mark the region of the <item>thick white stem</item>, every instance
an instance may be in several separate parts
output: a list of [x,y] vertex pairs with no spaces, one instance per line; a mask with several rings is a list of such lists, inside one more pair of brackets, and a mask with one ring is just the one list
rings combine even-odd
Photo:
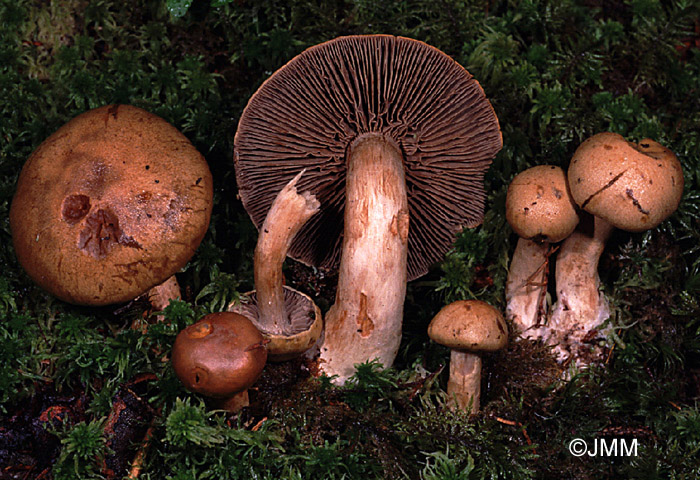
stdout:
[[[174,274],[165,281],[159,285],[151,288],[147,293],[149,301],[152,307],[153,311],[158,312],[164,310],[169,305],[170,301],[181,298],[181,290]],[[162,322],[162,315],[157,318]]]
[[599,291],[600,283],[598,272],[598,264],[608,238],[613,230],[612,225],[595,216],[592,231],[586,231],[585,226],[580,225],[574,233],[564,241],[557,255],[555,275],[557,298],[548,326],[549,335],[548,344],[558,344],[555,350],[562,361],[575,354],[584,337],[608,318],[610,312],[608,303],[603,293]]
[[355,371],[354,364],[377,359],[385,368],[392,365],[399,348],[406,286],[406,267],[409,218],[402,154],[394,142],[378,134],[368,134],[359,138],[350,146],[347,162],[346,197],[343,244],[336,300],[326,317],[325,339],[321,349],[320,368],[329,376],[337,375],[336,383],[343,384]]
[[519,330],[524,338],[541,338],[543,333],[542,327],[546,319],[546,300],[549,242],[537,242],[519,237],[510,265],[505,293],[507,303],[506,310],[506,318],[510,319]]
[[319,203],[313,195],[308,192],[298,194],[296,184],[303,173],[303,171],[296,176],[281,190],[272,204],[260,231],[254,255],[254,280],[257,293],[257,303],[259,311],[258,324],[262,326],[266,333],[278,335],[292,335],[291,323],[285,307],[283,284],[282,266],[292,241],[299,230],[319,209]]
[[479,410],[481,383],[482,360],[480,356],[476,354],[458,350],[452,350],[451,354],[449,378],[447,390],[449,401],[448,405],[453,409],[465,410],[469,409],[471,404],[471,413],[475,413]]

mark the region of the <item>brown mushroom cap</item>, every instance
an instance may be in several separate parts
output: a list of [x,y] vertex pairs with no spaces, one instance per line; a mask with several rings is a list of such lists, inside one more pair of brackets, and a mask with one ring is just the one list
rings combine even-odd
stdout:
[[305,225],[292,244],[289,256],[318,267],[337,267],[342,243],[347,147],[360,135],[371,132],[381,133],[398,144],[403,154],[411,225],[409,232],[407,274],[409,280],[420,276],[450,248],[456,232],[467,226],[476,226],[482,221],[484,204],[483,175],[502,143],[498,120],[480,85],[467,71],[444,53],[419,41],[385,35],[341,37],[308,49],[293,59],[267,80],[250,100],[240,120],[235,139],[235,160],[237,180],[242,201],[255,224],[260,227],[278,191],[303,168],[307,172],[299,183],[298,189],[315,194],[323,210]]
[[578,215],[569,191],[565,172],[559,166],[545,165],[540,165],[527,169],[515,176],[508,188],[506,200],[506,219],[513,229],[521,238],[546,241],[552,243],[561,241],[572,233],[578,223]]
[[506,346],[508,333],[506,324],[502,315],[498,309],[482,301],[476,300],[460,300],[452,303],[442,308],[432,320],[428,328],[428,335],[433,341],[452,349],[474,352],[484,352],[500,350]]
[[256,291],[248,292],[249,302],[229,306],[229,311],[240,313],[250,319],[261,332],[264,337],[270,341],[267,345],[270,361],[282,361],[290,359],[308,350],[314,345],[321,335],[323,327],[323,319],[319,308],[310,297],[288,286],[284,286],[284,298],[286,311],[291,321],[292,335],[272,334],[266,331],[265,326],[258,322],[259,314]]
[[37,284],[62,300],[77,304],[102,305],[130,300],[163,281],[181,269],[192,256],[207,231],[212,207],[212,178],[205,160],[184,135],[163,119],[138,108],[126,105],[109,105],[81,114],[62,127],[41,144],[24,165],[10,211],[10,221],[15,249],[20,263]]
[[188,390],[215,398],[226,398],[245,390],[253,384],[263,370],[267,357],[267,350],[262,344],[264,338],[249,319],[239,314],[231,312],[221,312],[209,314],[180,332],[176,338],[171,355],[171,363],[177,376]]
[[568,172],[568,180],[573,198],[581,208],[623,230],[636,232],[654,228],[675,211],[680,203],[684,182],[681,166],[673,152],[650,139],[645,139],[637,144],[626,141],[621,135],[605,132],[593,136],[583,142],[574,153]]

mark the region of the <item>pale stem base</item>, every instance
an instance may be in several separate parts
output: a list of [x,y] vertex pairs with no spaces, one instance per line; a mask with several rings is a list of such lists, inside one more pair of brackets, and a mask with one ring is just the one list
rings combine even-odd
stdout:
[[578,360],[578,350],[583,347],[582,340],[590,331],[597,328],[609,317],[610,311],[608,302],[600,288],[600,281],[598,273],[598,264],[613,227],[605,221],[595,217],[593,232],[587,232],[579,228],[563,242],[557,256],[555,277],[557,298],[548,326],[550,336],[547,340],[549,344],[556,344],[555,351],[562,362],[573,356],[573,360]]
[[458,350],[451,350],[450,368],[447,392],[449,399],[448,405],[454,410],[461,410],[468,411],[472,414],[478,412],[479,408],[481,388],[481,382],[482,360],[480,356],[475,354]]
[[536,242],[523,238],[519,238],[511,261],[505,290],[506,302],[506,315],[520,331],[523,338],[540,339],[543,335],[547,311],[546,299],[549,243],[545,242]]
[[348,156],[344,234],[336,300],[326,317],[325,339],[321,349],[319,368],[329,376],[337,375],[336,384],[343,384],[355,371],[355,364],[377,359],[385,368],[392,365],[399,348],[406,286],[407,243],[409,216],[402,156],[397,144],[378,134],[370,134],[359,138],[350,148]]

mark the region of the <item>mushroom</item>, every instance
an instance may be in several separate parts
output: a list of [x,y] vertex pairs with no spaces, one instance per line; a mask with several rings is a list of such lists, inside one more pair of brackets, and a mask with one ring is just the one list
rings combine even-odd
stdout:
[[207,230],[212,209],[212,178],[205,160],[182,133],[161,118],[138,108],[126,105],[109,105],[83,113],[66,124],[43,142],[31,155],[22,169],[10,211],[10,223],[14,245],[19,262],[38,285],[60,299],[70,303],[85,305],[104,305],[131,300],[167,280],[183,267],[196,250]]
[[451,349],[450,367],[447,392],[449,397],[449,404],[452,409],[467,410],[471,407],[471,413],[476,413],[479,409],[481,386],[482,352],[494,352],[507,346],[507,327],[502,315],[496,308],[482,301],[476,300],[460,300],[443,307],[432,320],[428,328],[428,335],[435,342]]
[[506,317],[518,327],[525,338],[537,338],[542,336],[542,321],[546,313],[546,299],[549,256],[551,252],[551,244],[561,241],[572,233],[578,223],[578,215],[569,191],[565,172],[559,166],[541,165],[527,169],[515,176],[508,188],[506,199],[506,219],[519,237],[510,266],[506,286]]
[[417,40],[383,35],[341,37],[305,50],[269,78],[251,98],[240,119],[234,145],[237,181],[242,202],[256,225],[261,225],[277,191],[302,168],[307,171],[298,188],[313,193],[322,206],[321,211],[306,223],[291,245],[289,256],[320,268],[340,268],[335,304],[326,316],[324,342],[321,349],[320,368],[340,385],[353,374],[357,363],[376,359],[386,367],[392,366],[400,342],[406,282],[425,274],[429,266],[444,256],[459,229],[481,223],[484,205],[483,174],[503,143],[496,116],[477,81],[449,56]]
[[323,322],[320,310],[309,296],[289,287],[283,285],[282,265],[292,240],[299,230],[319,209],[319,202],[307,192],[299,194],[296,189],[296,184],[304,172],[302,171],[289,182],[279,193],[273,203],[261,228],[254,256],[254,277],[256,290],[247,294],[249,302],[231,305],[228,310],[240,313],[249,318],[270,342],[267,346],[269,360],[274,361],[283,361],[297,356],[310,349],[318,340],[322,332]]
[[212,399],[215,407],[234,412],[249,405],[248,388],[254,384],[265,366],[267,355],[264,338],[251,321],[242,315],[231,312],[220,312],[206,315],[197,322],[187,327],[178,334],[173,345],[171,356],[171,363],[176,375],[188,390],[201,394]]
[[557,298],[550,321],[551,341],[558,344],[557,352],[563,361],[572,355],[578,359],[577,350],[586,336],[609,317],[609,307],[604,295],[599,290],[598,263],[606,242],[614,228],[632,232],[641,232],[655,227],[674,212],[680,203],[684,182],[681,166],[674,153],[653,140],[645,139],[637,144],[627,141],[618,134],[606,132],[595,135],[584,141],[575,152],[568,171],[568,181],[573,199],[581,208],[595,217],[584,222],[564,241],[558,253],[555,275]]

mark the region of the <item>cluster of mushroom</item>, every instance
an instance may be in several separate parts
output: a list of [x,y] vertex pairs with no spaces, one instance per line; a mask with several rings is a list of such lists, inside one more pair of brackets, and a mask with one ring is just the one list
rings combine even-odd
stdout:
[[[483,175],[503,143],[497,119],[478,82],[464,69],[441,51],[415,40],[384,35],[342,37],[308,49],[271,76],[248,102],[235,137],[235,167],[241,200],[260,231],[254,262],[256,291],[249,293],[250,302],[230,306],[230,314],[204,319],[179,334],[172,361],[184,383],[196,390],[206,391],[207,373],[219,370],[229,357],[206,367],[197,354],[218,351],[224,331],[241,328],[246,317],[260,333],[262,341],[253,336],[235,345],[239,355],[282,360],[301,353],[320,342],[320,369],[341,384],[354,373],[355,364],[375,359],[388,368],[393,363],[400,342],[406,282],[424,274],[449,248],[457,231],[481,223],[484,206]],[[55,133],[36,150],[23,169],[11,211],[13,237],[19,260],[37,284],[64,301],[78,304],[103,305],[128,301],[171,278],[159,292],[148,293],[160,309],[180,294],[173,275],[186,263],[206,233],[212,207],[212,179],[204,159],[181,133],[160,118],[132,106],[114,105],[83,113]],[[325,332],[319,309],[310,298],[283,285],[281,267],[287,254],[305,263],[340,271],[336,301],[327,316]],[[217,397],[233,396],[232,387],[212,393]],[[237,398],[226,405],[245,403]]]
[[[506,218],[520,237],[511,264],[506,288],[507,316],[527,338],[541,338],[554,346],[561,360],[569,359],[578,362],[588,349],[584,342],[609,318],[609,306],[600,288],[598,264],[606,242],[615,227],[633,233],[654,228],[674,212],[680,203],[684,181],[680,163],[672,152],[653,140],[645,139],[637,144],[627,141],[618,134],[606,132],[598,134],[584,141],[575,152],[566,175],[559,167],[549,166],[534,167],[517,175],[509,187],[506,205]],[[556,302],[548,312],[546,301],[549,255],[553,252],[548,244],[563,240],[555,258]]]

